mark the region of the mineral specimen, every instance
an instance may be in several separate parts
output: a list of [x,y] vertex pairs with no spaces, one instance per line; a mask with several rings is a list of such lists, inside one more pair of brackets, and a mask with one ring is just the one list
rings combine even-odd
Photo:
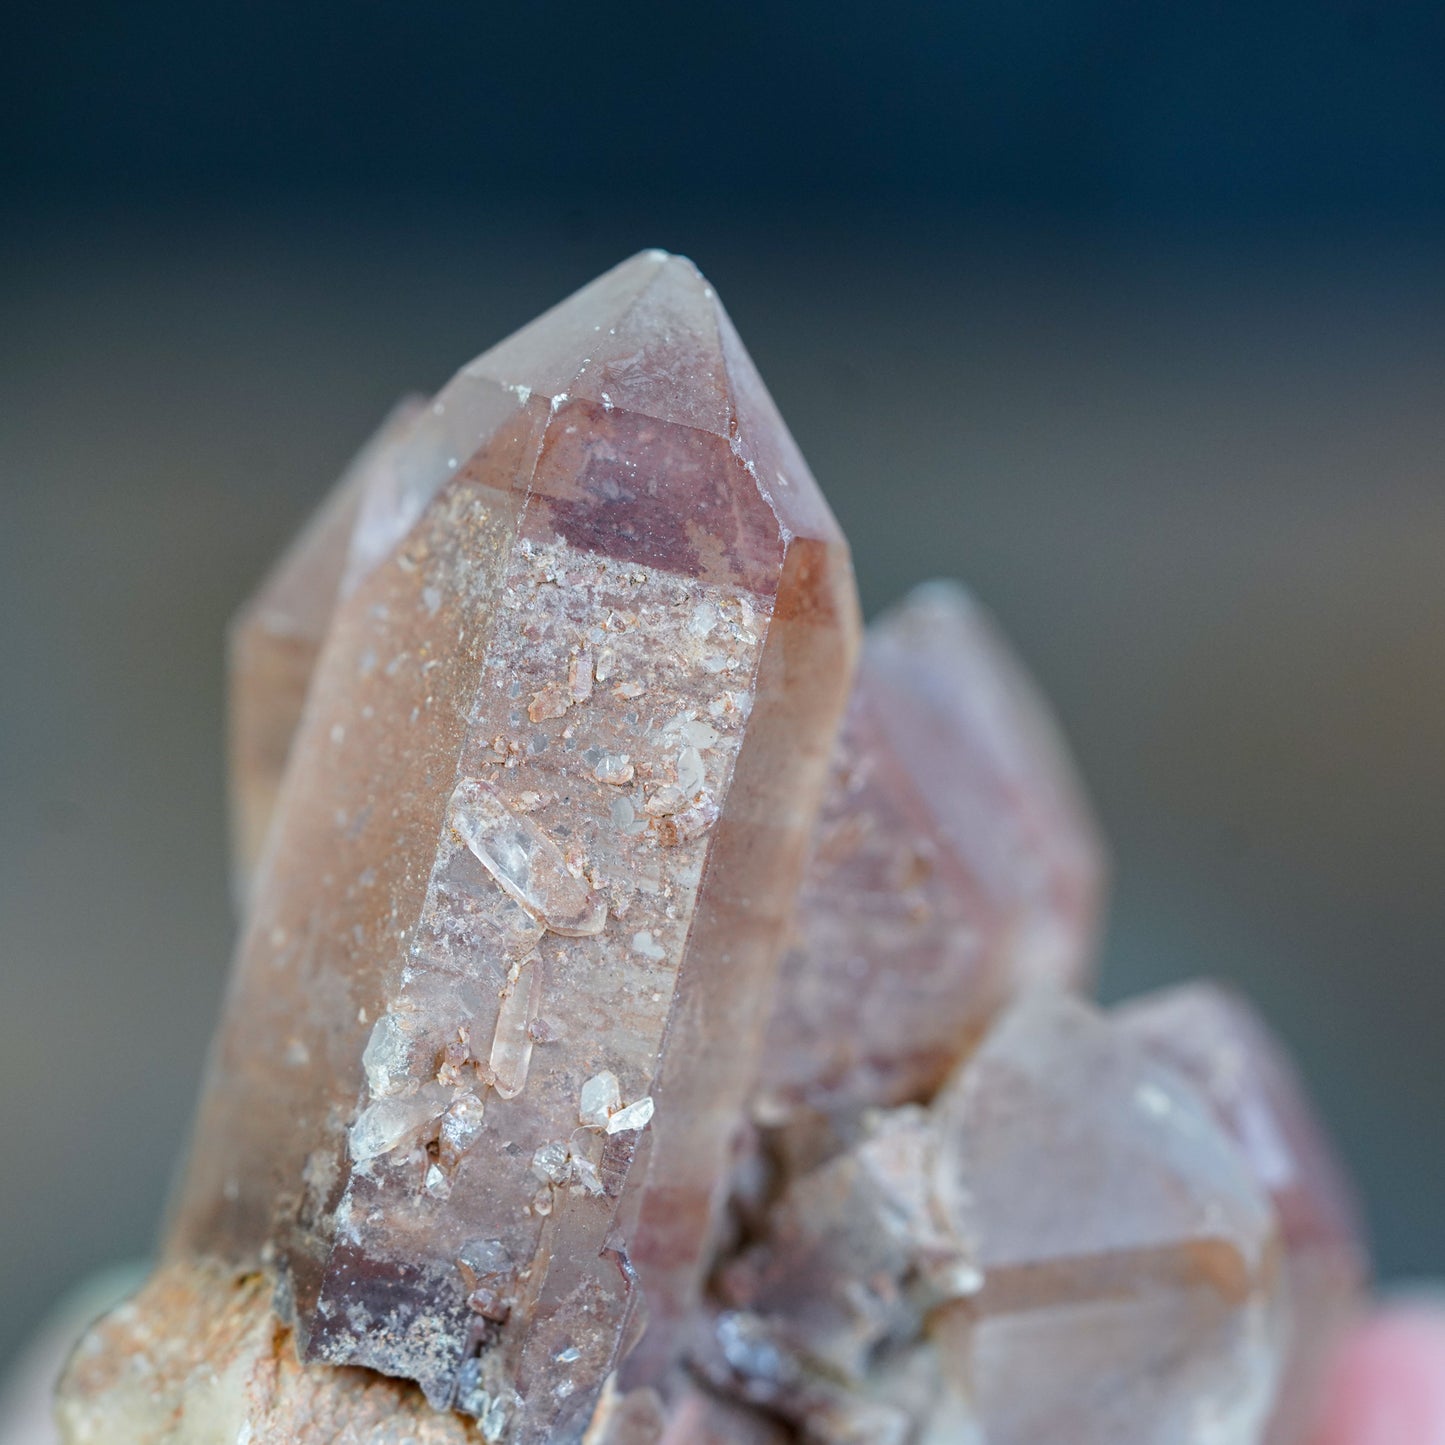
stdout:
[[229,653],[231,716],[230,757],[231,815],[237,897],[243,900],[277,801],[281,780],[320,648],[332,620],[352,533],[363,495],[390,463],[391,455],[424,405],[421,399],[406,399],[397,405],[232,624]]
[[[171,1246],[247,1266],[274,1259],[304,1358],[412,1377],[437,1407],[457,1406],[518,1440],[571,1438],[586,1425],[603,1382],[643,1324],[635,1305],[645,1291],[656,1370],[669,1363],[667,1323],[685,1315],[697,1286],[731,1126],[754,1072],[773,971],[853,662],[856,608],[844,543],[712,291],[689,263],[654,252],[626,263],[463,370],[412,424],[357,466],[364,485],[339,582],[332,562],[323,587],[336,598],[262,858]],[[604,1070],[619,1082],[621,1110],[578,1126],[583,1091]],[[478,1249],[493,1259],[480,1285],[466,1261]]]
[[[825,1440],[863,1438],[858,1420],[888,1420],[899,1441],[911,1440],[920,1412],[886,1400],[889,1379],[938,1372],[930,1418],[937,1438],[1014,1445],[1256,1441],[1274,1396],[1284,1301],[1277,1283],[1278,1223],[1267,1195],[1203,1099],[1109,1019],[1077,999],[1032,991],[1008,1010],[925,1111],[912,1106],[874,1116],[869,1136],[845,1154],[792,1182],[769,1212],[760,1237],[723,1275],[722,1292],[738,1312],[720,1317],[711,1379],[819,1434],[818,1417],[849,1423],[821,1433]],[[772,1359],[761,1369],[756,1359],[763,1340]]]
[[163,1260],[149,1284],[86,1337],[61,1392],[60,1421],[70,1442],[416,1445],[1295,1445],[1315,1363],[1365,1269],[1346,1188],[1278,1050],[1239,1004],[1201,987],[1102,1013],[1075,996],[1089,973],[1105,873],[1097,831],[1045,706],[975,602],[945,583],[923,587],[871,628],[855,678],[856,606],[844,542],[714,294],[687,261],[650,252],[625,263],[464,369],[436,398],[394,412],[239,619],[231,642],[233,801],[243,939]]

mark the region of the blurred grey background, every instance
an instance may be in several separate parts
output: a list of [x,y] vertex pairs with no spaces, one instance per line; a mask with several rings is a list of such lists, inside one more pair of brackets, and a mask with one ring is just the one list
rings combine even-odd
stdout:
[[1091,2],[859,11],[820,5],[497,13],[466,5],[291,7],[263,0],[245,7],[59,5],[15,15],[0,55],[0,1222],[0,1360],[14,1350],[58,1292],[91,1269],[149,1248],[216,1013],[232,935],[224,859],[222,635],[227,617],[385,409],[403,390],[437,387],[458,364],[606,266],[646,244],[688,251],[714,279],[850,535],[870,612],[929,574],[961,576],[990,604],[1056,703],[1115,848],[1118,883],[1101,975],[1109,997],[1202,971],[1242,982],[1290,1042],[1361,1180],[1386,1278],[1445,1269],[1445,730],[1445,409],[1441,406],[1445,297],[1445,18],[1431,6],[1220,5],[1200,13]]

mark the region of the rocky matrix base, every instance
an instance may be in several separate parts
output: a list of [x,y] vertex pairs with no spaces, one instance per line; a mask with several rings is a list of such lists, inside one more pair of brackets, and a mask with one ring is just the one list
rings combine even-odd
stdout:
[[1360,1291],[1365,1267],[1348,1191],[1281,1052],[1239,999],[1200,984],[1103,1013],[1082,998],[1104,887],[1101,843],[1047,710],[979,607],[951,584],[922,587],[860,639],[846,544],[714,293],[686,260],[650,252],[623,264],[465,368],[434,400],[398,407],[237,622],[231,646],[236,885],[246,924],[165,1254],[150,1283],[85,1337],[62,1385],[58,1416],[70,1442],[588,1442],[592,1445],[1284,1445],[1297,1440],[1317,1361]]

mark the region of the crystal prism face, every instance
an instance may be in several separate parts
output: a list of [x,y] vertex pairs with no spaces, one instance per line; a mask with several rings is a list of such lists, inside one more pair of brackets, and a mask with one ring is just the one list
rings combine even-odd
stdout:
[[1078,987],[1086,979],[1101,907],[1105,869],[1102,844],[1048,708],[982,609],[958,586],[938,581],[921,587],[868,628],[857,680],[835,753],[813,853],[800,891],[793,944],[785,956],[764,1062],[758,1113],[773,1122],[800,1106],[833,1115],[929,1097],[997,1010],[1020,989],[1039,983]]
[[384,475],[399,444],[425,404],[410,397],[399,403],[347,470],[329,496],[233,623],[229,638],[231,815],[237,896],[243,899],[276,806],[283,773],[319,652],[334,613],[360,504],[378,476]]
[[[651,252],[624,264],[468,367],[359,469],[349,545],[323,547],[333,607],[253,885],[246,928],[174,1231],[173,1252],[210,1252],[239,1265],[274,1258],[306,1358],[415,1378],[436,1406],[457,1406],[517,1441],[579,1439],[604,1381],[627,1353],[633,1380],[665,1369],[699,1280],[730,1135],[756,1066],[766,1001],[854,659],[857,611],[845,544],[713,293],[689,262]],[[600,1115],[591,1082],[605,1073],[619,1092]]]
[[1368,1271],[1358,1209],[1346,1177],[1283,1048],[1243,1000],[1216,985],[1194,983],[1130,1001],[1115,1012],[1122,1026],[1156,1057],[1190,1080],[1201,1092],[1275,1204],[1285,1252],[1285,1280],[1290,1302],[1291,1337],[1286,1370],[1268,1439],[1272,1442],[1294,1441],[1309,1416],[1324,1363],[1341,1328],[1358,1309]]

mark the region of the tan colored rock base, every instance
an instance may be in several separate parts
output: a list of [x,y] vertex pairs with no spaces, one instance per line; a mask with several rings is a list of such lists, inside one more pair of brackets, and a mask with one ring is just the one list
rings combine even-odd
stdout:
[[429,1407],[419,1386],[359,1368],[300,1365],[290,1332],[271,1310],[273,1281],[258,1273],[237,1278],[219,1265],[187,1260],[160,1268],[131,1300],[110,1313],[83,1336],[61,1381],[57,1414],[63,1438],[72,1445],[168,1445],[182,1440],[191,1445],[377,1445],[481,1445],[485,1437],[476,1423]]

